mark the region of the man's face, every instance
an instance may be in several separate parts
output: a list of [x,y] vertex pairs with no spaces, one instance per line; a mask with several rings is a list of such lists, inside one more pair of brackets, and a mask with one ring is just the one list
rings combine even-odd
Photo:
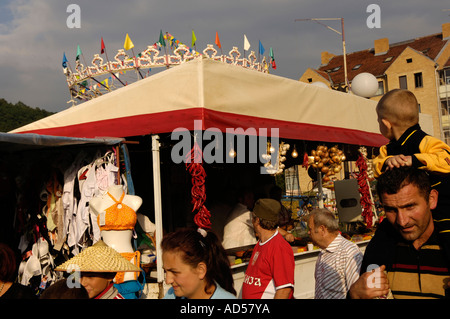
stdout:
[[432,220],[431,209],[435,209],[437,202],[437,192],[434,190],[431,191],[428,202],[423,196],[415,185],[409,184],[400,189],[399,193],[393,194],[382,194],[381,198],[387,218],[392,225],[396,228],[405,240],[413,242],[422,236],[429,226]]
[[316,227],[313,217],[309,217],[308,222],[308,233],[310,237],[310,238],[314,245],[318,246],[323,249],[327,247],[324,240],[324,234],[323,227]]

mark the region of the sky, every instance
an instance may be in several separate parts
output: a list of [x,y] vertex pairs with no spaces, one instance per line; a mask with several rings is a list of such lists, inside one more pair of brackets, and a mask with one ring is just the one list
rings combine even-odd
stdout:
[[[94,55],[100,52],[100,38],[104,39],[109,58],[122,48],[127,32],[133,42],[136,54],[158,41],[160,30],[171,34],[180,41],[190,45],[193,29],[197,39],[196,47],[200,52],[209,44],[213,44],[217,30],[225,54],[235,46],[243,53],[244,33],[251,44],[250,50],[258,51],[258,42],[262,43],[268,56],[269,48],[273,48],[277,68],[270,73],[297,81],[308,67],[316,68],[320,66],[320,57],[322,50],[342,55],[342,39],[340,35],[312,21],[300,22],[295,19],[320,18],[343,18],[347,53],[373,48],[374,40],[387,37],[393,43],[441,32],[441,24],[450,22],[450,3],[446,0],[425,1],[421,0],[275,0],[68,0],[0,0],[0,97],[12,103],[22,102],[32,107],[57,112],[69,107],[70,95],[61,64],[64,51],[70,64],[74,65],[78,44],[81,48],[86,61],[91,61]],[[69,4],[77,4],[80,9],[80,28],[69,28],[66,21],[73,11],[66,12]],[[379,28],[370,28],[366,21],[375,11],[366,11],[371,3],[379,6]],[[341,31],[340,21],[322,21],[336,30]]]

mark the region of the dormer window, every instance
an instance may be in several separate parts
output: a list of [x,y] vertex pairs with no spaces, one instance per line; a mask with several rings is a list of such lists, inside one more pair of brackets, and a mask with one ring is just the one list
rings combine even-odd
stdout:
[[339,70],[341,67],[342,66],[339,66],[334,68],[330,71],[332,72],[335,72]]
[[394,56],[389,56],[391,57],[388,57],[382,62],[385,63],[392,61],[393,57]]
[[355,65],[352,69],[352,70],[356,70],[360,68],[362,64],[359,64]]

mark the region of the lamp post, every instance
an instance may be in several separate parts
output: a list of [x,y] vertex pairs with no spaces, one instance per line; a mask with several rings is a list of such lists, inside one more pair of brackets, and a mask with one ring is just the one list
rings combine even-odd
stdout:
[[[342,36],[343,54],[344,66],[344,68],[345,86],[346,84],[349,92],[350,90],[347,73],[346,49],[345,42],[344,20],[344,18],[308,18],[306,19],[295,19],[295,21],[313,21],[323,26],[332,31],[337,33]],[[341,20],[341,27],[342,31],[339,31],[319,21],[323,21],[325,20]]]

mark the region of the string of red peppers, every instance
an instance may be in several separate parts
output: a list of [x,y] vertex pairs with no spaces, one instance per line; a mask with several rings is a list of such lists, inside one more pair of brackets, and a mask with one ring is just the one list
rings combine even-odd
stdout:
[[193,206],[192,212],[198,211],[194,217],[194,221],[196,225],[200,228],[210,228],[211,226],[210,217],[211,215],[209,211],[205,206],[204,203],[206,199],[206,192],[205,183],[206,173],[203,167],[202,162],[202,152],[198,144],[195,142],[193,147],[187,156],[186,164],[186,168],[189,172],[192,177],[192,185],[191,192],[192,198],[191,202]]
[[362,208],[362,215],[366,223],[368,228],[372,227],[372,222],[373,214],[372,207],[373,203],[372,203],[370,195],[370,191],[368,181],[367,167],[367,163],[363,155],[360,154],[356,162],[356,164],[359,170],[359,173],[356,173],[359,187],[359,191],[361,195],[360,201]]

